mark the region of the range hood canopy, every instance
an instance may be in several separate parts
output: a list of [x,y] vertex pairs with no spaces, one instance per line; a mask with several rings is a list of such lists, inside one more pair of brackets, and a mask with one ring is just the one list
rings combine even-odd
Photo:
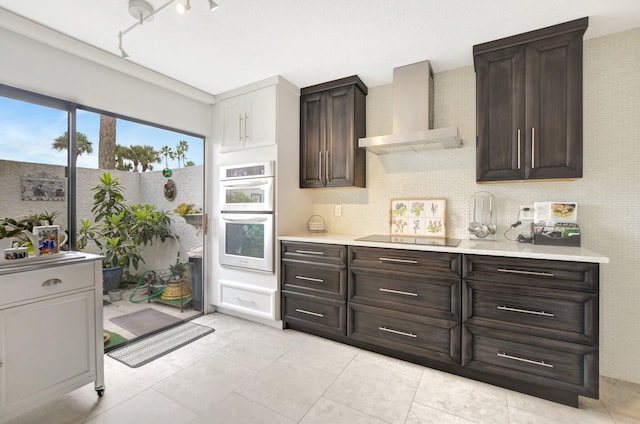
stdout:
[[393,134],[389,135],[360,138],[358,147],[362,147],[375,154],[384,154],[402,151],[413,151],[436,150],[452,148],[458,148],[462,146],[457,127],[433,129],[433,73],[429,60],[393,69],[392,91],[393,97]]

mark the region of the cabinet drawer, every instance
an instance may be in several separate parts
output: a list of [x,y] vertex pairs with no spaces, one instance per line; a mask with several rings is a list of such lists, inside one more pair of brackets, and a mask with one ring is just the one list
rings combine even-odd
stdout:
[[416,314],[432,316],[438,318],[460,320],[460,279],[436,277],[356,267],[350,267],[349,301],[368,304]]
[[594,344],[598,342],[598,296],[594,293],[572,291],[469,281],[464,281],[464,309],[463,320],[468,323],[496,327],[517,326],[513,331],[581,343]]
[[393,271],[414,273],[423,275],[425,274],[444,277],[459,277],[461,270],[461,255],[459,254],[395,249],[373,248],[354,246],[349,246],[349,265],[355,267],[378,269]]
[[464,262],[463,278],[471,280],[477,280],[516,284],[521,285],[576,290],[598,290],[599,284],[599,265],[595,263],[588,263],[561,261],[542,260],[469,255],[465,255]]
[[83,288],[92,288],[95,284],[94,278],[95,274],[94,262],[84,262],[71,265],[49,267],[45,269],[40,269],[6,275],[0,285],[0,290],[2,294],[0,302],[2,305],[66,292]]
[[598,395],[598,347],[542,338],[478,327],[464,325],[463,346],[463,366],[518,380],[526,384],[538,384],[593,397]]
[[295,324],[338,335],[346,336],[346,302],[314,296],[283,291],[283,303],[282,307],[283,319],[287,324]]
[[304,261],[317,262],[336,264],[347,264],[347,247],[342,245],[315,243],[307,243],[283,241],[281,244],[281,255],[282,259],[291,259]]
[[282,289],[284,290],[328,297],[340,300],[345,300],[347,288],[347,280],[346,265],[333,265],[285,260],[282,260]]
[[348,336],[353,339],[381,346],[390,349],[448,363],[460,364],[460,324],[454,321],[432,318],[354,303],[349,303],[348,314]]
[[264,289],[235,282],[220,280],[219,306],[261,318],[275,320],[275,290]]

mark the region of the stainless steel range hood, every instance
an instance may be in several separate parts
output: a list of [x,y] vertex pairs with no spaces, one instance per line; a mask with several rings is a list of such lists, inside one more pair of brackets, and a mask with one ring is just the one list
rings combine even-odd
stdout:
[[462,142],[459,136],[457,127],[433,129],[433,73],[429,60],[394,69],[392,90],[393,98],[393,134],[389,135],[360,138],[358,147],[362,147],[375,154],[384,154],[402,151],[414,151],[435,150],[462,147]]

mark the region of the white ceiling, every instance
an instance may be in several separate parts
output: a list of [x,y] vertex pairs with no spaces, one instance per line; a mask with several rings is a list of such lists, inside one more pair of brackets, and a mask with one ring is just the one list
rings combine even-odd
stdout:
[[[156,14],[153,20],[135,28],[124,36],[124,47],[133,62],[212,94],[218,93],[279,74],[298,86],[303,87],[355,74],[357,73],[369,87],[391,83],[392,68],[428,59],[436,72],[472,65],[472,45],[588,16],[589,22],[586,39],[640,27],[640,0],[218,0],[219,10],[209,13],[206,0],[191,0],[192,10],[180,16],[172,4]],[[137,22],[128,12],[128,0],[0,0],[0,7],[118,56],[118,33]],[[147,0],[157,8],[169,0]]]

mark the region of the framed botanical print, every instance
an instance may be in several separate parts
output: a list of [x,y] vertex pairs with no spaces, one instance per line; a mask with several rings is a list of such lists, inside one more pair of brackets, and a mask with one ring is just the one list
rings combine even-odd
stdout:
[[415,237],[429,237],[446,238],[446,199],[428,199],[391,199],[390,224],[390,234]]

